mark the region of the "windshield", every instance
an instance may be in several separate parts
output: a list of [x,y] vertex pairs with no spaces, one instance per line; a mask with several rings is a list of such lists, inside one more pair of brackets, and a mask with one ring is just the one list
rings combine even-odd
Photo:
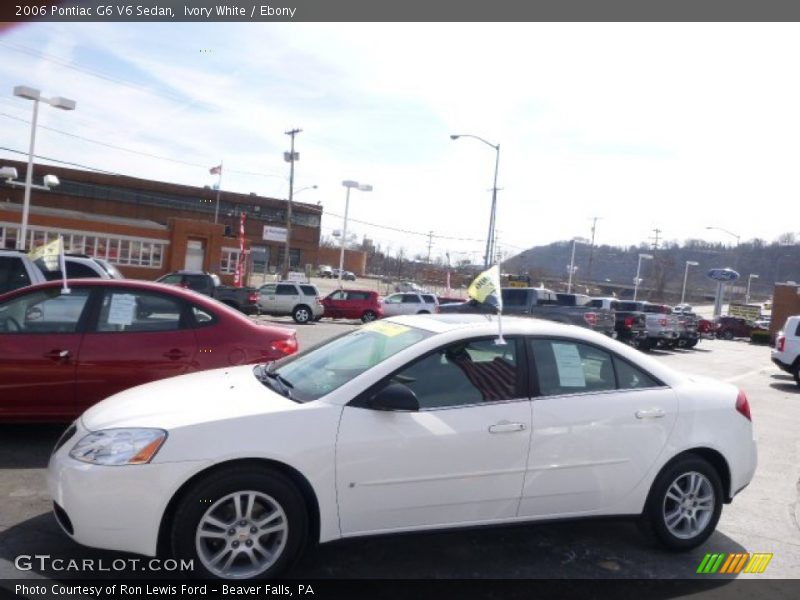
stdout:
[[306,351],[274,363],[267,371],[267,375],[279,378],[284,387],[291,391],[285,394],[297,401],[304,402],[315,400],[329,393],[395,354],[431,336],[431,332],[416,328],[385,321],[378,321]]

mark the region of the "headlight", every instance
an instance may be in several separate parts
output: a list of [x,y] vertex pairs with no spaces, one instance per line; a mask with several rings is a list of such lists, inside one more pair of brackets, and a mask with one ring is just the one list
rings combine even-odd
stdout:
[[152,459],[167,437],[167,432],[160,429],[129,428],[103,430],[86,435],[73,447],[69,454],[74,459],[93,464],[115,466],[121,465],[146,464]]

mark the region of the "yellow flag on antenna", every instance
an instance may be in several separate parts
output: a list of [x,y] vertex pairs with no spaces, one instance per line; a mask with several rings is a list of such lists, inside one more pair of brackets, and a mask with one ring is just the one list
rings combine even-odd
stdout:
[[494,295],[499,313],[502,309],[502,300],[500,282],[499,265],[495,265],[478,275],[469,286],[467,292],[468,296],[481,303],[485,303],[489,296]]

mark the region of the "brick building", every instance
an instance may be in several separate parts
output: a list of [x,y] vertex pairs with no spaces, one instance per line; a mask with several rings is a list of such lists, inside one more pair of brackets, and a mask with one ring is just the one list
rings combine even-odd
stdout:
[[[40,245],[62,234],[67,250],[105,258],[115,264],[129,278],[154,279],[169,271],[186,268],[201,269],[218,273],[230,284],[239,258],[239,214],[246,214],[245,235],[250,253],[247,259],[248,273],[273,273],[281,271],[284,260],[285,242],[265,239],[286,226],[288,201],[249,194],[220,191],[218,223],[214,223],[217,191],[207,187],[196,187],[45,165],[34,165],[34,183],[47,173],[59,177],[60,185],[48,191],[32,189],[26,248]],[[295,202],[292,206],[292,226],[290,261],[293,269],[301,270],[319,262],[321,206]],[[19,236],[24,189],[0,183],[0,248],[15,248]],[[27,169],[26,163],[3,160],[0,166],[16,167],[22,179]],[[265,228],[270,228],[273,234],[267,237]]]

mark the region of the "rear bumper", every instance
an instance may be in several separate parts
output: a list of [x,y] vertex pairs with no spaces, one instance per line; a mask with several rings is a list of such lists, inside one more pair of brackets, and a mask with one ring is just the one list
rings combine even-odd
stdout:
[[787,364],[782,361],[778,358],[774,356],[771,359],[774,364],[782,370],[788,373],[792,373],[792,364]]

